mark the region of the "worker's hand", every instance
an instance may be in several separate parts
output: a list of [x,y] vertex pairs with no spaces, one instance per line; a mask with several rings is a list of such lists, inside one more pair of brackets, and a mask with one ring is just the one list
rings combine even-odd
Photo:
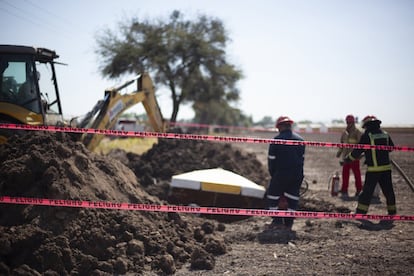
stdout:
[[344,161],[342,160],[340,161],[339,162],[340,166],[343,166],[344,165]]

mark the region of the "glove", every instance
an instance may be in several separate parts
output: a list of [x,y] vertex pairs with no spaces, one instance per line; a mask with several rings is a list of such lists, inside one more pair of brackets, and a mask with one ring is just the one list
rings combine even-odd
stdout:
[[344,161],[342,160],[340,161],[339,162],[340,166],[343,166],[344,165]]
[[342,152],[341,148],[338,152],[337,150],[336,157],[339,158],[341,156]]

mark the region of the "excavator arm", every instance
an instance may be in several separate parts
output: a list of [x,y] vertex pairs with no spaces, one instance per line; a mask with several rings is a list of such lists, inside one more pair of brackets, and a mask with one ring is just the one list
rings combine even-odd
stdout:
[[[77,127],[99,129],[109,129],[113,128],[119,118],[124,111],[138,103],[142,102],[153,130],[157,132],[162,132],[166,131],[166,124],[163,118],[162,114],[155,96],[155,91],[153,83],[151,79],[147,73],[144,73],[133,79],[127,82],[119,87],[106,90],[104,99],[98,102],[92,110],[84,118],[78,125]],[[103,138],[103,135],[97,134],[84,134],[81,138],[82,141],[89,150],[95,149]],[[121,94],[120,91],[136,82],[137,87],[136,91],[126,94]]]

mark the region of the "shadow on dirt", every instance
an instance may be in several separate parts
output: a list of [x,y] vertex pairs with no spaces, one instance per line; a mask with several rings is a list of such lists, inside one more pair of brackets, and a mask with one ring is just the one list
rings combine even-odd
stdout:
[[257,238],[260,243],[265,244],[272,244],[276,243],[281,244],[287,244],[291,241],[296,239],[297,238],[296,231],[281,229],[273,230],[275,229],[271,230],[265,230],[257,235]]
[[359,226],[357,226],[361,229],[369,231],[376,231],[389,230],[395,227],[394,223],[391,221],[381,221],[377,223],[374,223],[368,220],[363,220]]

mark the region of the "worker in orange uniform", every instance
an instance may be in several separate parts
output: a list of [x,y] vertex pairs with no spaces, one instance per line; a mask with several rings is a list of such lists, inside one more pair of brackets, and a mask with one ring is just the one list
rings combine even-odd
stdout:
[[[352,150],[351,148],[340,148],[338,151],[336,156],[337,158],[342,157],[340,163],[342,166],[342,186],[340,191],[343,199],[349,199],[348,192],[350,173],[351,170],[354,174],[355,182],[355,186],[356,190],[355,197],[358,197],[362,189],[362,184],[360,167],[360,163],[359,158],[349,162],[345,162],[346,158]],[[345,119],[347,126],[343,132],[340,139],[340,143],[353,144],[357,144],[360,139],[362,134],[360,130],[356,127],[355,122],[355,117],[352,115],[347,115]]]
[[[365,156],[367,168],[363,190],[359,197],[356,213],[363,214],[367,214],[375,188],[378,183],[386,199],[387,210],[389,215],[396,215],[396,201],[392,181],[391,166],[389,154],[389,150],[373,149],[355,149],[348,155],[347,159],[351,161],[355,160],[360,157],[363,152]],[[363,119],[362,126],[365,130],[361,137],[359,144],[365,144],[379,146],[395,146],[389,134],[384,131],[380,128],[381,121],[372,115],[368,115]],[[387,224],[392,224],[393,220],[389,220],[380,222]]]
[[[304,177],[304,171],[303,173],[305,145],[294,145],[270,144],[268,152],[268,168],[271,178],[267,192],[268,209],[273,210],[286,209],[289,211],[293,211],[297,210],[299,203],[299,197],[300,187]],[[280,133],[273,139],[288,140],[294,140],[303,141],[302,137],[292,131],[292,126],[293,122],[288,116],[282,116],[277,119],[276,126]],[[268,229],[291,229],[294,221],[294,217],[274,217],[270,225],[267,226]],[[285,199],[288,206],[279,206]]]

